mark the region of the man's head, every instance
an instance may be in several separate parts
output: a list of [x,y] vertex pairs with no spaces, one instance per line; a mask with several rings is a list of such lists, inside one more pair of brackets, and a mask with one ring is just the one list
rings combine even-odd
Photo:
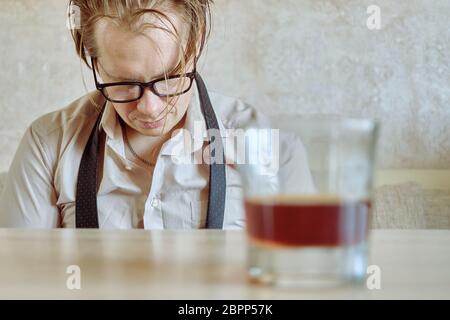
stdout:
[[[100,83],[137,82],[147,83],[156,79],[166,79],[175,75],[183,75],[192,71],[202,51],[207,38],[210,14],[209,7],[210,0],[72,0],[70,4],[78,7],[81,15],[81,27],[72,31],[78,54],[89,67],[88,56],[92,57]],[[192,89],[184,94],[168,97],[161,96],[146,87],[140,100],[124,103],[113,102],[114,108],[121,118],[132,128],[145,135],[157,136],[168,132],[178,124],[185,114],[192,95]],[[186,83],[164,81],[157,84],[163,89],[170,89],[171,93],[182,93]],[[104,90],[105,94],[112,93],[113,86]]]

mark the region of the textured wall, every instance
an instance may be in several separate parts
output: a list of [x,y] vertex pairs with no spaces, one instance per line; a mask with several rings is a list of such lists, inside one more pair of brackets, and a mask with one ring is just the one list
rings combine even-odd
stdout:
[[[202,68],[211,88],[226,94],[240,97],[267,113],[279,112],[314,113],[318,112],[375,117],[381,120],[383,128],[380,142],[379,163],[384,168],[450,168],[450,41],[450,0],[405,0],[401,1],[373,0],[216,0],[214,32]],[[26,127],[38,116],[61,107],[85,92],[80,75],[80,67],[73,50],[69,32],[65,28],[65,0],[0,0],[2,5],[0,13],[0,111],[0,171],[7,169],[18,142]],[[371,3],[381,7],[382,30],[370,31],[366,26],[367,8]],[[91,89],[90,73],[84,73]]]

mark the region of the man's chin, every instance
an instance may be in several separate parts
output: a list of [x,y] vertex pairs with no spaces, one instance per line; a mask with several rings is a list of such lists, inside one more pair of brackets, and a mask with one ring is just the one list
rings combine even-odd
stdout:
[[137,127],[133,128],[139,133],[146,136],[153,137],[158,137],[162,135],[163,135],[162,128],[152,129],[150,129],[138,127],[136,128]]

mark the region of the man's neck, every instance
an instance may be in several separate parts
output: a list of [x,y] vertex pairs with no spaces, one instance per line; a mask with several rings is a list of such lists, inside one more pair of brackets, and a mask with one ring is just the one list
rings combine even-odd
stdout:
[[[129,143],[136,154],[140,157],[148,161],[153,164],[156,163],[159,154],[164,143],[170,139],[172,135],[175,130],[183,128],[186,120],[186,114],[179,123],[173,128],[168,132],[159,136],[150,136],[144,135],[140,133],[134,129],[123,123],[122,129],[126,131]],[[133,156],[131,153],[129,155]]]

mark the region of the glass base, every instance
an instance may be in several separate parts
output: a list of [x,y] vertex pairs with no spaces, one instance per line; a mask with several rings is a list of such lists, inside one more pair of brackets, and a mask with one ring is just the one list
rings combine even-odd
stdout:
[[250,282],[260,284],[271,285],[281,287],[309,287],[313,288],[322,287],[333,287],[341,285],[354,284],[359,284],[365,281],[367,266],[367,242],[349,246],[323,247],[270,247],[250,242],[248,252],[248,273]]

